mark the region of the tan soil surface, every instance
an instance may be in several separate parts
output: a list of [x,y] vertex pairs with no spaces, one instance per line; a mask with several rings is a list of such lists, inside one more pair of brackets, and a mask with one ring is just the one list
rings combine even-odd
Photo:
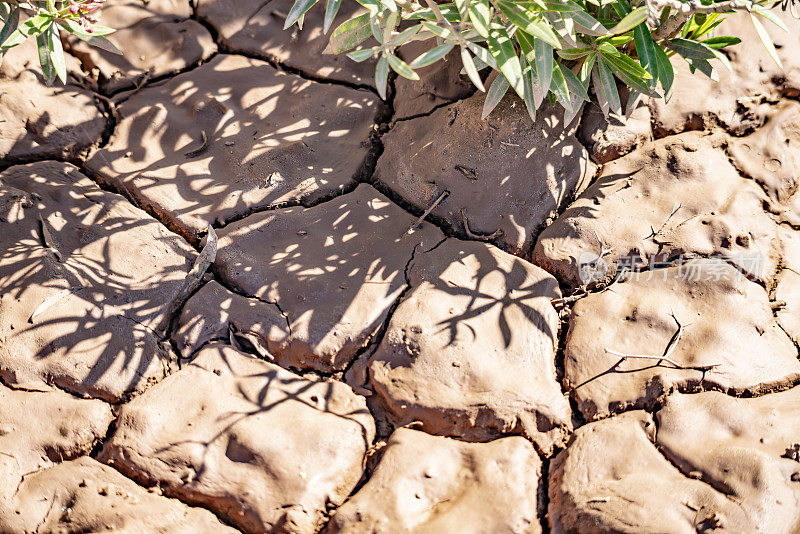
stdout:
[[113,92],[132,88],[143,81],[144,76],[159,77],[176,72],[209,57],[216,49],[211,35],[199,22],[189,19],[192,10],[189,2],[178,0],[107,0],[100,14],[103,24],[116,29],[108,38],[124,55],[119,55],[91,46],[75,37],[68,40],[68,48],[73,55],[81,60],[82,70],[98,82],[102,91]]
[[11,501],[0,503],[0,529],[6,532],[100,532],[175,533],[184,534],[237,532],[221,523],[210,511],[188,507],[176,500],[162,497],[156,492],[147,491],[113,469],[87,456],[75,460],[61,463],[53,467],[32,473],[22,482]]
[[249,533],[282,530],[296,532],[316,532],[327,504],[338,506],[361,478],[363,458],[374,437],[374,423],[362,397],[356,395],[343,383],[318,380],[309,381],[276,366],[221,345],[211,345],[201,351],[190,365],[162,381],[122,409],[116,431],[98,457],[147,485],[159,484],[167,493],[210,508]]
[[44,391],[55,386],[79,394],[114,401],[140,391],[167,374],[175,361],[170,348],[159,341],[167,310],[182,287],[196,254],[183,240],[120,196],[102,190],[72,165],[50,161],[11,167],[0,174],[0,240],[3,244],[0,263],[0,377],[7,385]]
[[195,237],[213,222],[223,223],[262,207],[319,199],[353,185],[370,148],[369,137],[378,102],[370,93],[337,86],[326,86],[275,70],[266,63],[238,56],[221,55],[197,69],[170,79],[166,84],[143,90],[119,106],[121,118],[110,146],[93,154],[86,164],[104,182],[127,191],[141,204],[165,218],[171,227]]
[[602,256],[606,278],[611,278],[621,268],[662,263],[681,255],[714,255],[728,259],[750,275],[766,282],[774,276],[780,256],[780,245],[777,233],[777,223],[762,209],[767,197],[756,183],[739,175],[722,148],[725,137],[690,132],[656,141],[604,166],[599,178],[551,225],[540,234],[533,255],[533,262],[554,273],[562,280],[575,287],[586,281],[587,272],[581,272],[588,260]]
[[784,69],[779,68],[762,46],[748,15],[740,15],[728,18],[720,27],[718,34],[736,36],[743,40],[742,46],[738,46],[730,50],[732,73],[725,68],[714,69],[719,73],[719,83],[702,76],[695,76],[690,73],[687,63],[676,56],[672,60],[676,68],[673,96],[669,103],[659,100],[651,100],[650,105],[653,114],[654,130],[659,135],[690,130],[701,130],[718,124],[731,133],[740,135],[762,125],[773,104],[784,96],[796,98],[800,92],[800,56],[797,52],[800,42],[800,21],[778,9],[774,13],[791,29],[788,34],[770,23],[765,26],[777,49]]
[[541,461],[528,441],[518,437],[502,438],[486,444],[474,444],[430,435],[401,427],[390,436],[379,464],[368,483],[335,513],[327,530],[332,533],[449,532],[504,532],[537,533],[541,531],[537,518],[537,482],[541,473]]
[[[387,103],[374,90],[374,64],[326,54],[321,4],[309,11],[302,30],[281,31],[292,0],[109,0],[103,15],[124,58],[66,41],[69,84],[45,88],[32,41],[6,53],[0,71],[0,532],[276,532],[743,533],[794,534],[800,530],[800,203],[797,191],[800,168],[800,23],[776,11],[791,29],[787,35],[767,25],[786,69],[780,72],[763,51],[747,17],[732,17],[721,29],[745,41],[730,52],[733,74],[719,68],[720,84],[690,74],[681,59],[670,103],[645,99],[626,117],[604,117],[596,104],[586,105],[565,128],[562,111],[545,105],[531,123],[520,100],[508,95],[486,121],[480,119],[484,99],[461,74],[458,55],[420,71],[420,81],[392,80]],[[412,41],[399,51],[410,62],[425,48]],[[334,25],[361,9],[347,0]]]
[[385,148],[383,157],[379,159],[374,178],[421,212],[433,204],[442,193],[450,193],[432,212],[446,227],[462,237],[467,237],[464,218],[472,233],[487,235],[499,232],[494,241],[517,253],[526,251],[532,244],[537,231],[557,210],[586,187],[594,171],[585,149],[576,139],[577,120],[564,128],[563,113],[548,105],[539,110],[536,123],[532,125],[520,100],[507,97],[487,120],[480,119],[484,98],[481,94],[434,111],[431,115],[398,123],[382,140]]
[[289,335],[277,332],[272,350],[281,364],[302,369],[310,368],[328,372],[343,370],[361,348],[365,347],[385,320],[390,308],[407,286],[406,267],[415,251],[429,249],[443,239],[441,232],[429,223],[410,235],[402,232],[413,224],[414,218],[368,185],[362,184],[353,192],[312,208],[288,208],[254,215],[221,230],[216,268],[221,279],[250,296],[273,303],[287,316]]
[[[326,79],[367,86],[374,86],[375,60],[359,63],[349,60],[344,54],[338,55],[327,53],[328,37],[322,33],[323,27],[324,9],[313,9],[307,12],[301,31],[295,25],[289,31],[282,31],[284,20],[294,2],[290,0],[199,0],[198,17],[214,27],[220,37],[220,43],[226,50],[276,62],[315,78]],[[342,2],[331,30],[349,18],[364,11],[356,2]]]
[[59,391],[43,393],[12,390],[0,384],[0,452],[0,502],[13,496],[24,476],[63,461],[72,459],[89,453],[94,445],[103,439],[113,418],[109,406],[98,400],[78,399]]
[[[657,415],[658,426],[657,443],[666,457],[683,472],[708,484],[726,495],[740,506],[761,532],[791,532],[800,529],[800,484],[800,455],[800,389],[794,389],[758,398],[734,398],[714,391],[693,395],[674,395],[668,398],[663,408]],[[731,529],[733,525],[722,523],[723,527]]]
[[[682,266],[636,274],[631,279],[611,285],[607,291],[591,295],[579,301],[572,310],[565,354],[565,381],[577,400],[579,407],[587,419],[602,417],[627,408],[649,406],[662,395],[674,389],[694,386],[713,387],[732,392],[766,392],[775,387],[790,385],[800,379],[800,363],[797,358],[797,348],[775,321],[766,292],[759,285],[749,281],[730,265],[719,260],[694,260]],[[606,349],[626,354],[662,357],[678,327],[678,323],[685,326],[682,336],[669,356],[672,361],[683,368],[658,360],[626,359]]]
[[370,382],[397,425],[419,421],[426,432],[484,441],[512,433],[527,435],[543,451],[563,444],[571,425],[569,405],[557,382],[554,362],[558,318],[549,300],[560,296],[555,279],[542,270],[487,244],[449,239],[433,251],[416,255],[409,271],[410,289],[394,313],[385,336],[368,363]]
[[550,466],[548,519],[555,532],[595,533],[649,533],[662,532],[677,533],[702,532],[721,527],[723,532],[758,532],[758,524],[749,517],[736,502],[704,482],[687,477],[663,456],[654,444],[656,426],[650,414],[636,410],[611,419],[589,424],[577,430],[572,445],[557,456]]
[[[29,161],[34,158],[62,158],[74,156],[100,141],[105,124],[105,119],[91,93],[74,85],[46,87],[41,75],[35,42],[30,40],[24,44],[5,52],[0,68],[0,138],[0,160],[5,162],[16,161]],[[77,60],[67,57],[69,65],[77,68]]]

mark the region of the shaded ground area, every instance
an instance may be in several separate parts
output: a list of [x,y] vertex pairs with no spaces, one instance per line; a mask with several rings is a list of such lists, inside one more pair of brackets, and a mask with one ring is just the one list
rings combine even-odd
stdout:
[[[486,122],[479,119],[482,98],[458,72],[458,59],[423,70],[421,81],[393,80],[397,96],[383,103],[372,86],[372,66],[322,54],[321,9],[310,12],[302,30],[280,31],[290,1],[124,0],[108,2],[107,20],[122,29],[112,37],[125,59],[68,42],[69,84],[46,89],[36,73],[34,47],[26,45],[6,55],[0,72],[0,394],[0,531],[7,532],[632,532],[797,532],[800,528],[800,263],[798,22],[784,16],[792,31],[774,36],[786,71],[776,71],[749,28],[732,18],[726,31],[744,37],[719,85],[679,68],[672,102],[645,101],[628,117],[606,119],[591,105],[566,126],[557,110],[545,107],[532,125],[520,101],[509,95]],[[218,238],[216,260],[196,284],[190,274],[211,227]],[[410,60],[420,52],[413,43],[400,52]]]

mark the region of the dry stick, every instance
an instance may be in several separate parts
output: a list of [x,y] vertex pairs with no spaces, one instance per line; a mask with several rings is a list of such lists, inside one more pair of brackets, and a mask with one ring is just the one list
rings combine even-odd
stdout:
[[462,221],[466,234],[469,238],[484,241],[489,241],[503,235],[503,230],[499,229],[491,234],[487,235],[481,235],[473,233],[470,229],[468,223],[466,213],[464,208],[460,209],[460,213]]
[[412,224],[406,231],[402,233],[400,237],[411,234],[416,227],[421,224],[426,217],[449,195],[449,191],[445,189],[439,196],[423,214],[418,218]]
[[644,355],[632,354],[628,354],[617,351],[611,349],[605,348],[605,352],[611,354],[618,356],[624,359],[637,359],[658,360],[657,365],[662,362],[666,362],[672,365],[677,369],[686,370],[696,370],[704,373],[719,366],[721,364],[715,364],[708,366],[684,366],[671,359],[670,356],[676,347],[682,336],[684,327],[672,313],[671,315],[678,327],[677,331],[673,335],[661,356]]
[[134,88],[127,92],[124,92],[120,95],[125,97],[123,99],[127,100],[138,92],[145,87],[150,78],[152,73],[151,71],[147,71],[144,75],[139,83]]
[[671,213],[670,214],[661,226],[657,231],[651,226],[651,234],[648,239],[654,238],[660,234],[669,222],[674,215],[681,209],[682,205],[676,202]]

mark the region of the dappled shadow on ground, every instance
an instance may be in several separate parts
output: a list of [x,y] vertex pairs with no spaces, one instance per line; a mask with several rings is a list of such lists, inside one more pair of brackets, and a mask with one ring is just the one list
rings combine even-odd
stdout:
[[374,438],[374,425],[364,400],[340,382],[304,379],[276,366],[254,359],[223,345],[213,344],[202,350],[194,361],[122,408],[115,433],[99,455],[101,459],[147,485],[159,485],[167,494],[211,509],[246,531],[258,532],[299,515],[302,524],[320,522],[327,503],[341,503],[362,475],[364,457]]
[[[319,3],[306,12],[301,30],[297,25],[287,30],[283,30],[284,21],[293,4],[293,0],[200,0],[198,7],[198,17],[216,30],[223,48],[233,52],[269,59],[316,79],[332,80],[360,86],[374,87],[375,60],[371,59],[360,63],[353,61],[344,54],[325,53],[331,31],[326,36],[322,32],[325,7]],[[358,2],[341,2],[333,28],[360,12],[367,12]]]
[[379,103],[372,93],[312,82],[276,70],[264,62],[237,56],[220,55],[201,67],[142,90],[119,106],[120,121],[109,145],[91,156],[86,165],[98,179],[124,190],[163,221],[192,240],[204,232],[208,224],[223,224],[260,208],[282,204],[314,201],[353,187],[371,154],[370,136]]
[[8,168],[0,177],[0,224],[2,228],[0,264],[0,373],[8,384],[38,389],[53,383],[78,394],[86,394],[112,400],[142,389],[149,380],[162,377],[170,366],[171,355],[158,344],[164,329],[166,308],[178,292],[196,254],[182,240],[118,196],[103,191],[67,163],[46,162]]

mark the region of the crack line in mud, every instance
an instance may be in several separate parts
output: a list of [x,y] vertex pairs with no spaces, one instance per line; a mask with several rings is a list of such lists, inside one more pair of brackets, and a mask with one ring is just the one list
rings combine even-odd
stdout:
[[652,414],[652,418],[655,429],[653,440],[645,433],[648,439],[660,456],[673,467],[685,478],[691,480],[695,480],[704,484],[713,491],[721,495],[742,510],[745,516],[749,516],[742,503],[736,500],[733,495],[722,488],[718,488],[712,481],[709,481],[703,472],[699,478],[691,476],[685,472],[683,468],[666,453],[664,448],[658,444],[657,439],[659,428],[659,424],[658,419],[655,414]]
[[158,488],[160,492],[157,496],[168,499],[172,499],[179,502],[189,508],[202,509],[207,511],[216,517],[221,524],[235,529],[241,532],[242,530],[218,514],[212,509],[198,502],[192,502],[182,499],[180,495],[176,492],[172,492],[169,487],[162,487],[160,483],[156,482],[149,486],[139,480],[145,478],[132,469],[128,470],[124,467],[118,466],[117,462],[105,463],[106,462],[97,462],[112,468],[122,476],[131,481],[151,494],[153,488]]
[[[43,381],[45,386],[69,395],[80,400],[94,399],[113,406],[115,404],[98,397],[86,397],[64,388],[55,382],[52,383]],[[30,387],[14,385],[8,382],[1,370],[0,373],[0,385],[1,385],[11,390],[30,393],[38,393],[45,394],[49,392],[46,390],[35,389]]]

